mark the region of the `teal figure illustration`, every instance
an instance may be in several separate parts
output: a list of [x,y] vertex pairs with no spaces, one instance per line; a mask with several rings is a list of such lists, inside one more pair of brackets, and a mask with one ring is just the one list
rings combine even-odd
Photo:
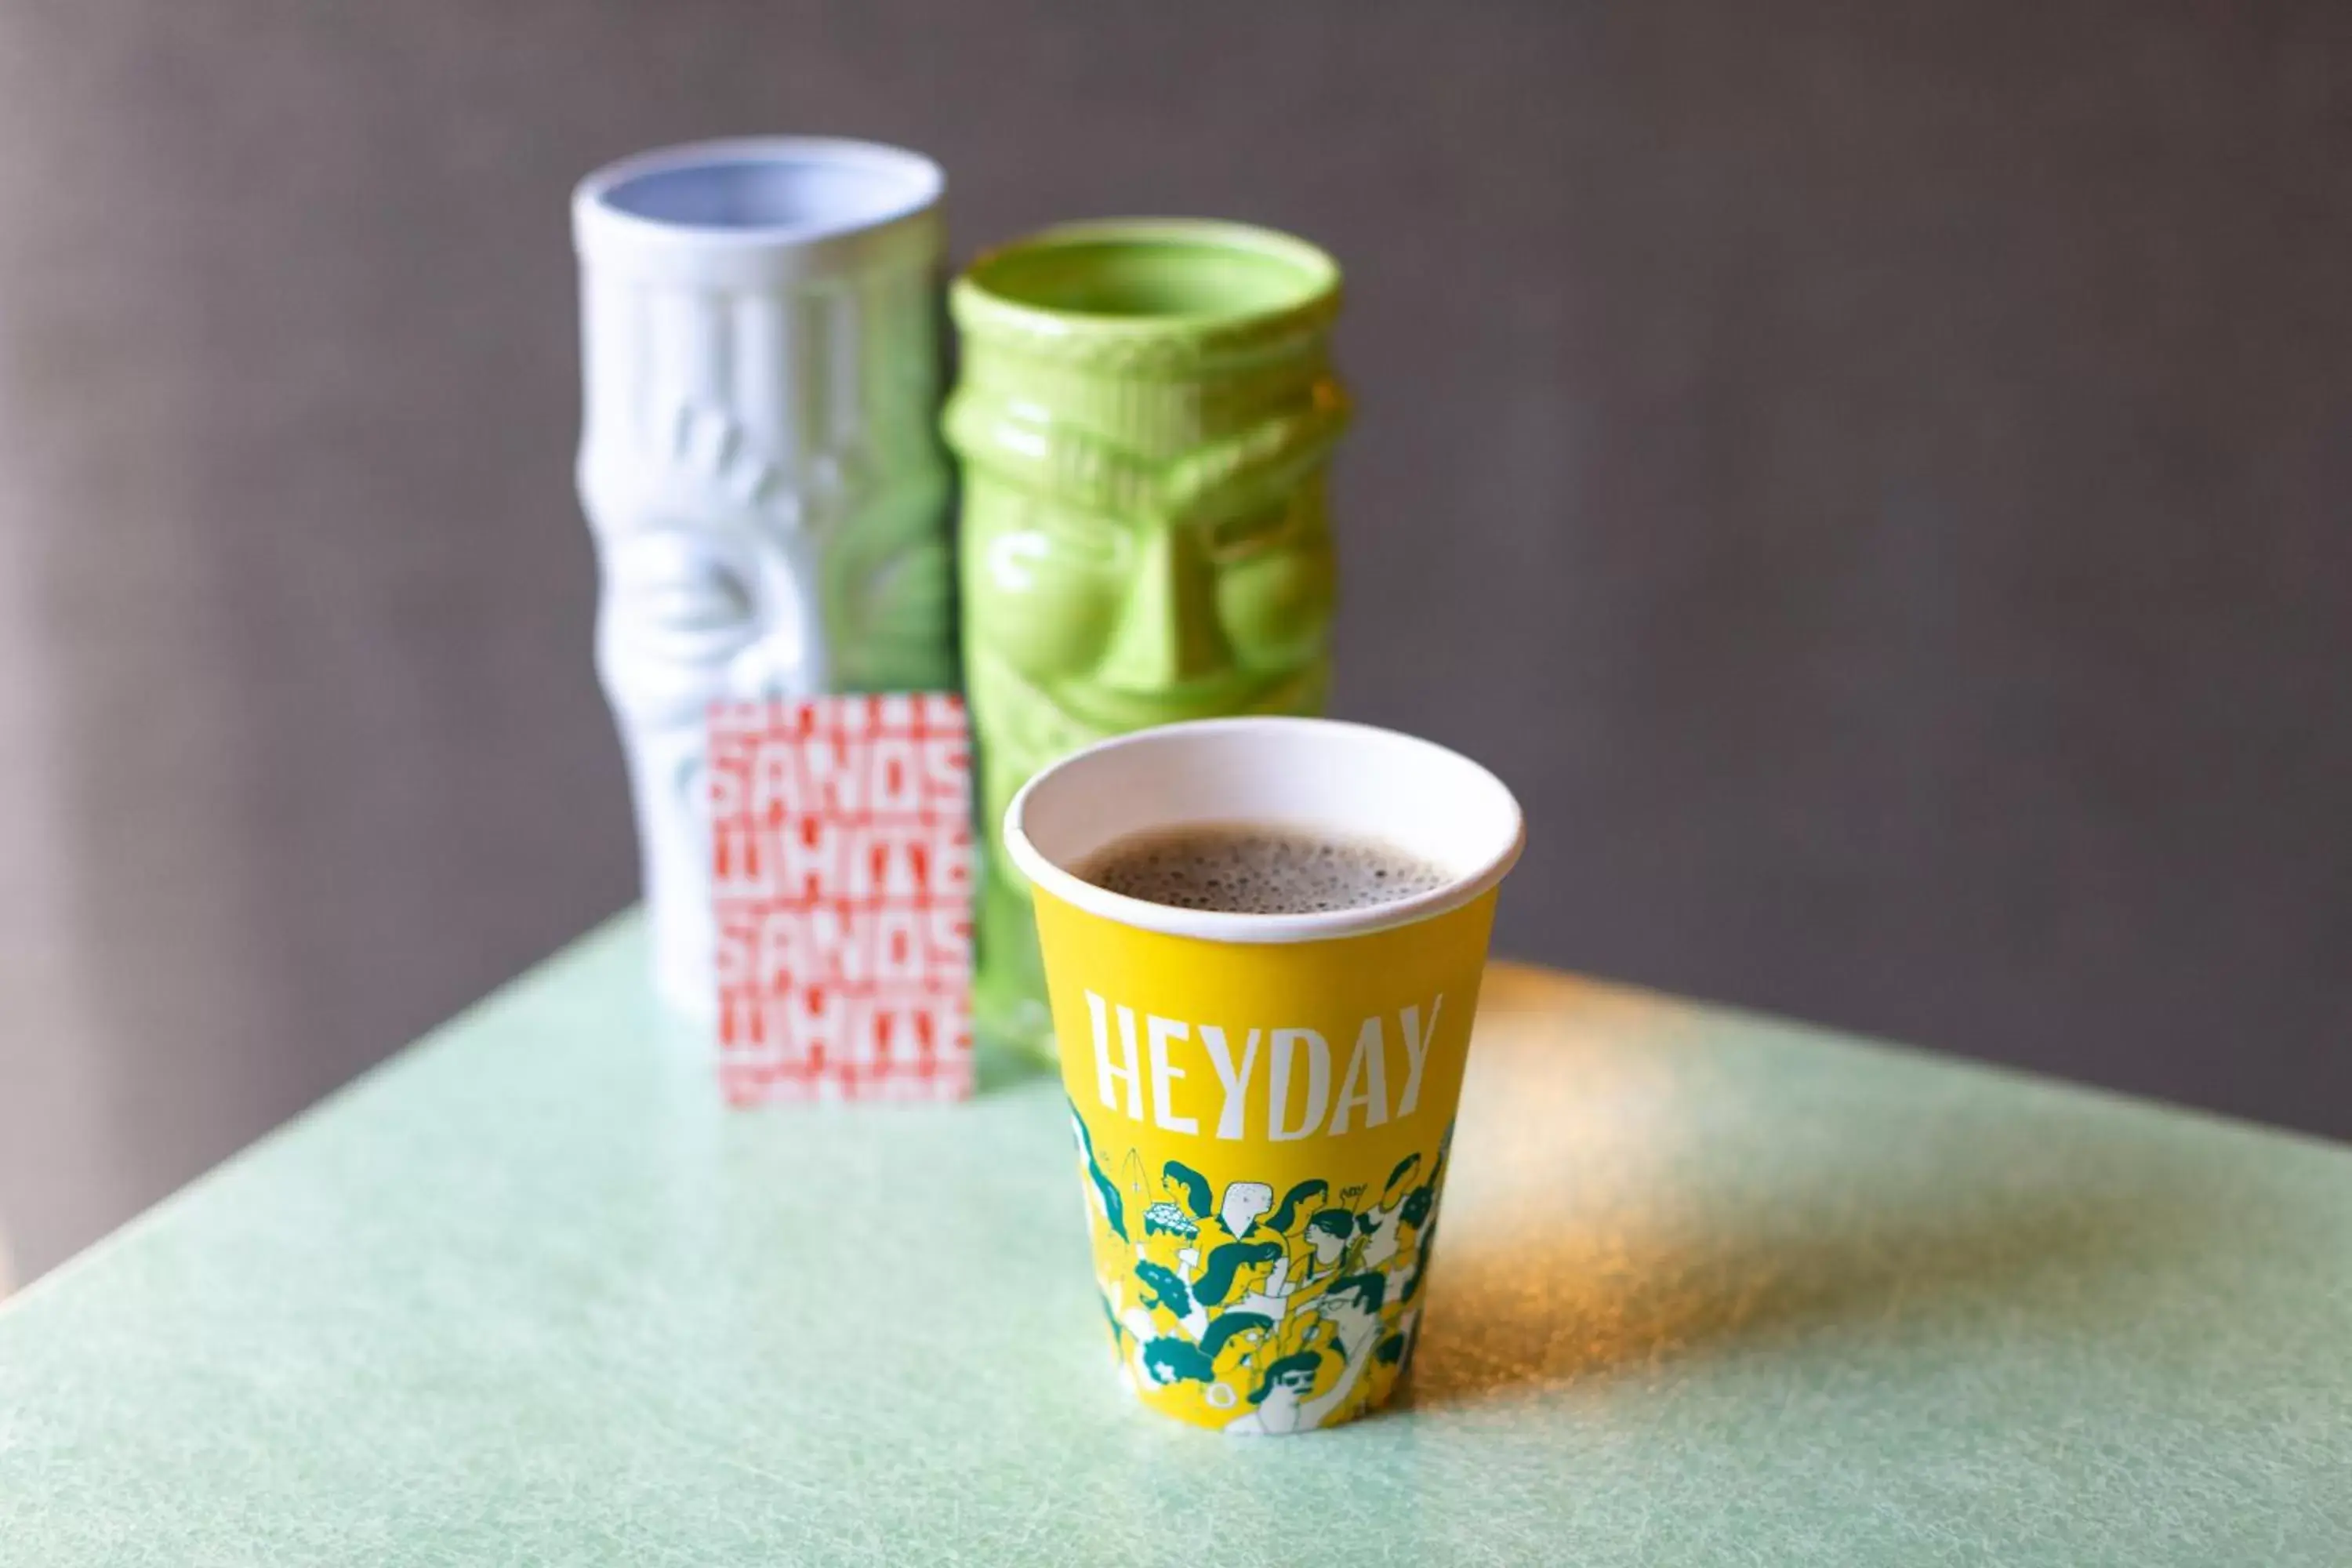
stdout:
[[1192,1215],[1202,1223],[1214,1217],[1235,1240],[1245,1238],[1259,1218],[1274,1207],[1272,1186],[1265,1183],[1239,1181],[1228,1184],[1221,1202],[1212,1205],[1212,1185],[1202,1174],[1181,1162],[1171,1160],[1163,1167],[1163,1180],[1177,1189]]
[[1145,1376],[1163,1386],[1183,1379],[1206,1384],[1215,1381],[1215,1363],[1228,1342],[1243,1331],[1267,1330],[1272,1325],[1262,1315],[1228,1311],[1213,1321],[1195,1345],[1172,1336],[1161,1336],[1139,1348],[1139,1364]]
[[1366,1237],[1360,1259],[1365,1268],[1383,1268],[1398,1256],[1404,1209],[1411,1194],[1397,1195],[1397,1185],[1410,1175],[1420,1161],[1417,1153],[1400,1163],[1389,1178],[1381,1204],[1360,1215],[1357,1223]]
[[1349,1209],[1333,1207],[1320,1210],[1308,1219],[1306,1236],[1313,1256],[1308,1270],[1309,1279],[1326,1277],[1341,1265],[1355,1237],[1355,1215]]
[[1288,1353],[1271,1363],[1249,1399],[1254,1407],[1223,1428],[1235,1435],[1271,1435],[1312,1428],[1325,1424],[1358,1390],[1381,1342],[1379,1312],[1385,1289],[1378,1276],[1363,1275],[1340,1279],[1307,1306],[1332,1327],[1331,1347],[1340,1357],[1339,1371],[1328,1388],[1315,1393],[1328,1359],[1320,1349],[1311,1347]]
[[1193,1309],[1192,1293],[1182,1279],[1163,1266],[1149,1260],[1139,1260],[1136,1266],[1136,1278],[1146,1292],[1140,1299],[1147,1309],[1166,1310],[1180,1320],[1191,1314]]
[[[1293,1299],[1305,1288],[1331,1274],[1328,1267],[1318,1270],[1310,1254],[1294,1254],[1295,1230],[1305,1205],[1328,1193],[1328,1183],[1310,1178],[1294,1184],[1278,1206],[1255,1224],[1251,1235],[1259,1238],[1259,1247],[1275,1249],[1245,1259],[1252,1271],[1245,1292],[1234,1303],[1234,1310],[1260,1312],[1279,1322],[1285,1318]],[[1352,1215],[1342,1210],[1336,1212],[1344,1235]],[[1255,1275],[1255,1268],[1260,1262],[1271,1264],[1265,1275]]]
[[1210,1325],[1207,1312],[1193,1290],[1174,1271],[1149,1259],[1137,1261],[1134,1274],[1142,1289],[1139,1298],[1145,1311],[1165,1311],[1197,1340]]
[[1318,1300],[1317,1310],[1338,1327],[1340,1321],[1332,1317],[1330,1308],[1344,1302],[1353,1302],[1356,1316],[1376,1317],[1384,1302],[1386,1284],[1384,1277],[1376,1273],[1364,1273],[1344,1278],[1334,1282]]
[[1163,1166],[1163,1179],[1180,1190],[1192,1215],[1199,1220],[1207,1220],[1215,1211],[1212,1197],[1212,1187],[1204,1176],[1181,1162],[1171,1160]]
[[[1163,1162],[1157,1181],[1131,1168],[1123,1186],[1103,1175],[1087,1125],[1072,1105],[1074,1125],[1096,1207],[1129,1249],[1103,1296],[1125,1369],[1139,1389],[1197,1386],[1211,1411],[1235,1411],[1224,1428],[1239,1434],[1290,1432],[1331,1424],[1355,1414],[1409,1372],[1417,1346],[1421,1293],[1433,1249],[1452,1130],[1437,1147],[1399,1158],[1380,1184],[1354,1184],[1335,1192],[1329,1181],[1312,1177],[1292,1182],[1277,1201],[1270,1183],[1235,1179],[1219,1191],[1202,1173],[1177,1159]],[[1130,1234],[1129,1213],[1141,1216]]]
[[1123,1198],[1118,1188],[1103,1170],[1097,1159],[1090,1132],[1083,1118],[1072,1103],[1070,1109],[1071,1121],[1085,1174],[1096,1196],[1097,1204],[1108,1228],[1122,1240],[1129,1239],[1125,1221]]
[[1402,1211],[1402,1222],[1418,1229],[1425,1225],[1433,1207],[1434,1194],[1433,1184],[1424,1184],[1413,1189],[1407,1196]]
[[1402,1277],[1402,1284],[1393,1296],[1400,1305],[1411,1306],[1428,1275],[1433,1255],[1437,1220],[1436,1199],[1444,1175],[1453,1130],[1450,1124],[1427,1181],[1413,1189],[1405,1198],[1399,1214],[1402,1224],[1412,1226],[1414,1234],[1411,1256],[1389,1269],[1391,1279]]
[[1384,1192],[1393,1191],[1400,1182],[1411,1174],[1420,1163],[1420,1154],[1414,1153],[1407,1156],[1395,1166],[1384,1185]]
[[1261,1382],[1249,1396],[1251,1405],[1263,1406],[1268,1398],[1284,1390],[1300,1395],[1311,1389],[1318,1374],[1324,1358],[1319,1351],[1308,1350],[1282,1356],[1267,1367]]
[[1284,1257],[1285,1248],[1278,1243],[1271,1241],[1255,1243],[1236,1241],[1219,1246],[1210,1252],[1204,1269],[1192,1289],[1195,1298],[1213,1306],[1223,1301],[1241,1269],[1253,1265],[1272,1262]]
[[1246,1237],[1258,1219],[1273,1207],[1273,1189],[1265,1183],[1239,1181],[1228,1184],[1218,1210],[1218,1217],[1228,1232],[1237,1239]]
[[[1402,1342],[1395,1358],[1398,1377],[1402,1377],[1409,1373],[1418,1343],[1417,1325],[1420,1315],[1419,1309],[1405,1310],[1400,1319],[1397,1333],[1391,1337]],[[1375,1353],[1387,1360],[1387,1344],[1384,1341],[1382,1349]]]
[[1285,1195],[1281,1203],[1265,1221],[1273,1231],[1287,1234],[1302,1204],[1328,1193],[1328,1184],[1319,1179],[1310,1179],[1297,1184]]

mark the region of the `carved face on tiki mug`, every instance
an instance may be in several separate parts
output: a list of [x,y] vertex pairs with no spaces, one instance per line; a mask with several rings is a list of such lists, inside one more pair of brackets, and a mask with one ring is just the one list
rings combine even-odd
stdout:
[[[1090,742],[1150,725],[1237,713],[1318,713],[1324,703],[1335,575],[1324,472],[1347,418],[1344,398],[1328,362],[1328,331],[1338,305],[1338,270],[1323,253],[1287,237],[1223,223],[1139,222],[1069,226],[982,258],[957,284],[951,303],[964,339],[963,376],[946,419],[949,437],[966,463],[961,573],[966,675],[980,747],[982,821],[993,824],[1022,784],[1046,763]],[[1052,1052],[1024,886],[994,857],[982,880],[976,1017],[984,1033]]]
[[579,479],[601,558],[598,664],[628,755],[661,984],[673,1005],[701,1013],[711,1005],[706,713],[718,700],[834,690],[937,689],[953,684],[947,470],[930,425],[937,367],[929,289],[939,257],[937,169],[912,154],[846,142],[761,141],[707,144],[635,158],[591,176],[574,200],[583,270],[586,404]]

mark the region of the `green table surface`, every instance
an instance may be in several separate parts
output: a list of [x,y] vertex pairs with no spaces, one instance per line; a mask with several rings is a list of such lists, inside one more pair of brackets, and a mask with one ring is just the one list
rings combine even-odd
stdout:
[[1329,1563],[2310,1564],[2352,1563],[2352,1154],[2339,1148],[1519,967],[1496,966],[1478,1028],[1413,1391],[1402,1406],[1347,1429],[1286,1439],[1231,1440],[1147,1416],[1119,1386],[1088,1281],[1076,1174],[1055,1083],[1014,1078],[964,1107],[728,1111],[646,987],[640,927],[625,919],[585,941],[0,1308],[0,1563],[147,1564]]

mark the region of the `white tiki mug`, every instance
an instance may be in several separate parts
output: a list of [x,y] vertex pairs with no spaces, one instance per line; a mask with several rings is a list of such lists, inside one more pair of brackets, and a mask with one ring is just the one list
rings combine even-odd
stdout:
[[703,1015],[713,1005],[709,817],[704,762],[707,710],[715,700],[835,691],[935,689],[954,684],[948,468],[935,432],[940,381],[936,286],[942,261],[941,174],[930,161],[899,149],[832,139],[752,139],[669,148],[608,165],[579,185],[572,210],[582,277],[584,408],[577,484],[597,544],[602,584],[596,657],[630,766],[658,987],[672,1005]]

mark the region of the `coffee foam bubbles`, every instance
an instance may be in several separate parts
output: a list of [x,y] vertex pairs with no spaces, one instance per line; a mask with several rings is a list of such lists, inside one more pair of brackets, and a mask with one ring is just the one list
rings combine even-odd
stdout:
[[1434,890],[1452,879],[1438,868],[1384,844],[1247,824],[1196,826],[1129,837],[1091,857],[1076,874],[1108,891],[1180,909],[1255,914],[1293,914],[1349,910],[1385,903]]

